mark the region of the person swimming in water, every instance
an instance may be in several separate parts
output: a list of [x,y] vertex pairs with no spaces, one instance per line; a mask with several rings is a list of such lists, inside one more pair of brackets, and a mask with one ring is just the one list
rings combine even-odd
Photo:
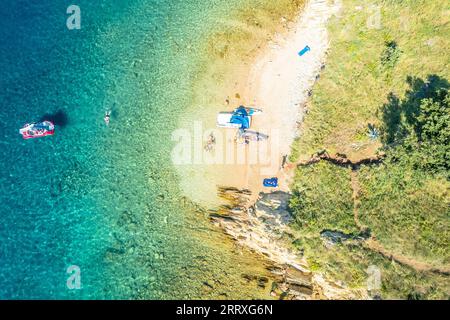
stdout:
[[104,118],[105,124],[108,126],[110,122],[110,117],[111,111],[109,110],[107,111],[106,112]]

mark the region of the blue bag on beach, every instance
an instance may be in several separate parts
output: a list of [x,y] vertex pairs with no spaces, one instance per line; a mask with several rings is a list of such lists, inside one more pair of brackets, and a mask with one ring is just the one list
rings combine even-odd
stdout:
[[274,187],[274,188],[278,186],[278,178],[266,178],[268,179],[264,179],[263,183],[264,187]]
[[305,54],[309,51],[311,50],[309,46],[307,46],[309,45],[305,46],[305,48],[304,48],[299,52],[299,56],[303,56]]

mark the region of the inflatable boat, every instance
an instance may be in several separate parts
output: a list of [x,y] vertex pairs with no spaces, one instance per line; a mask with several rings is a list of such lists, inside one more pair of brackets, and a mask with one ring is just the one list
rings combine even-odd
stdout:
[[42,121],[44,122],[33,123],[24,125],[24,127],[23,128],[19,130],[20,134],[22,135],[24,139],[28,139],[44,137],[46,136],[53,135],[55,129],[54,124],[50,121]]
[[265,187],[269,187],[274,188],[278,187],[278,178],[274,177],[275,178],[268,178],[263,180],[263,186]]

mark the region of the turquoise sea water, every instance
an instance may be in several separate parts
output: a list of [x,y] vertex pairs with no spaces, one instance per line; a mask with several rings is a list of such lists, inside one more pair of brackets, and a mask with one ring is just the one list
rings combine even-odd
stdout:
[[[239,276],[233,277],[227,265],[236,265],[233,255],[190,237],[195,228],[209,229],[202,214],[197,225],[195,209],[180,193],[175,172],[170,161],[172,131],[176,129],[178,116],[189,104],[197,44],[213,29],[217,18],[226,19],[229,10],[243,2],[236,0],[153,0],[75,1],[81,9],[81,30],[67,30],[66,25],[66,9],[71,3],[64,1],[14,1],[3,2],[0,8],[0,109],[2,163],[0,170],[0,299],[41,298],[74,299],[137,298],[206,298],[202,288],[202,277],[223,278],[230,291],[241,286]],[[55,136],[24,141],[17,132],[24,123],[42,118],[54,120],[57,125]],[[68,290],[66,269],[72,265],[80,266],[82,290]],[[102,121],[106,109],[112,109],[111,125],[107,128]]]

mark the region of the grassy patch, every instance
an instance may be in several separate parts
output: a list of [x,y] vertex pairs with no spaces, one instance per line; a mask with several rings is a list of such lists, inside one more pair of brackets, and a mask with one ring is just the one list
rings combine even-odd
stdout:
[[352,190],[350,184],[350,173],[348,169],[341,168],[337,168],[330,164],[321,162],[313,166],[303,167],[298,169],[296,175],[296,183],[294,187],[294,196],[291,201],[290,206],[294,214],[297,223],[304,231],[316,234],[325,229],[329,229],[333,230],[337,229],[346,233],[359,233],[354,223],[353,217]]
[[420,171],[405,170],[403,166],[394,165],[384,166],[376,168],[363,168],[360,174],[360,181],[362,188],[360,219],[365,225],[369,226],[386,248],[399,253],[438,265],[445,265],[450,263],[450,218],[448,209],[450,204],[448,190],[450,190],[450,183],[443,177],[431,177]]

